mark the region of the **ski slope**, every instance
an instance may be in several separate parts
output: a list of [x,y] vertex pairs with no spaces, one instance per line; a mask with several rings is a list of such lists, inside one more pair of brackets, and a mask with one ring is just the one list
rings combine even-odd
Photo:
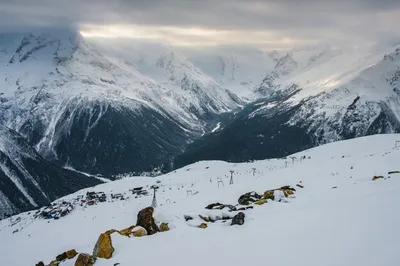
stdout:
[[[400,215],[398,211],[400,179],[400,174],[388,174],[389,171],[399,171],[400,142],[396,148],[396,141],[400,141],[400,134],[371,136],[328,144],[289,156],[285,159],[275,159],[236,164],[218,161],[199,162],[162,176],[154,178],[144,177],[131,177],[79,191],[57,201],[71,201],[79,195],[83,195],[88,191],[104,192],[107,196],[107,202],[91,206],[76,206],[72,213],[58,220],[33,219],[33,212],[21,214],[0,222],[0,265],[35,265],[38,261],[50,262],[60,253],[73,248],[80,252],[91,253],[100,233],[110,229],[122,229],[135,224],[137,213],[152,203],[152,193],[135,199],[128,190],[140,186],[148,189],[158,181],[156,221],[169,223],[170,231],[140,238],[128,238],[117,235],[112,236],[115,251],[111,260],[98,259],[95,265],[160,265],[243,265],[252,264],[325,266],[384,265],[400,265],[399,241],[400,237]],[[237,214],[222,210],[208,210],[203,207],[215,202],[236,205],[240,195],[250,191],[263,192],[285,185],[295,187],[297,191],[293,197],[285,198],[283,203],[272,201],[245,211],[245,224],[241,226],[229,226],[231,221],[210,223],[206,229],[197,228],[203,221],[197,215],[217,216]],[[110,193],[122,193],[126,199],[122,201],[110,199]],[[233,185],[229,185],[230,170],[234,170]],[[68,260],[60,266],[74,265],[74,260]],[[186,222],[183,215],[191,215],[195,219]],[[383,176],[384,178],[373,181],[372,176]],[[300,183],[305,188],[300,188],[295,185]]]

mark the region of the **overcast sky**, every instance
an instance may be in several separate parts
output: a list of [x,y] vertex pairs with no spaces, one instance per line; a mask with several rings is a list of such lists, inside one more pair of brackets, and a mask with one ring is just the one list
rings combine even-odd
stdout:
[[346,44],[359,44],[369,42],[400,42],[400,0],[0,0],[0,31],[23,31],[32,28],[57,28],[72,27],[77,28],[88,38],[130,38],[136,40],[159,42],[166,42],[172,45],[183,46],[245,45],[263,47],[281,47],[321,43]]

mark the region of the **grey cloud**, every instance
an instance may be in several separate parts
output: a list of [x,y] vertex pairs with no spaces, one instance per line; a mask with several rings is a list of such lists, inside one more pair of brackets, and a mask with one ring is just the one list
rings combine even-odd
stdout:
[[398,28],[400,13],[400,0],[247,0],[112,0],[71,0],[67,1],[55,0],[0,0],[0,30],[4,31],[29,27],[76,27],[81,28],[87,25],[131,24],[158,27],[162,26],[181,27],[194,27],[219,30],[240,31],[266,31],[275,33],[275,36],[305,39],[336,40],[341,41],[346,39],[365,40],[388,37],[392,39],[398,36]]

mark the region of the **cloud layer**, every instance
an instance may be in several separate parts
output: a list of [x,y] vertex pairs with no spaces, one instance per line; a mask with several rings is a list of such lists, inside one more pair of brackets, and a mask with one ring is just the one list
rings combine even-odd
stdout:
[[192,45],[203,46],[232,44],[236,45],[277,46],[325,42],[336,43],[352,43],[400,41],[400,32],[398,28],[400,21],[400,0],[394,0],[201,0],[71,0],[67,1],[55,0],[0,0],[0,31],[11,31],[31,28],[76,27],[89,37],[127,38],[169,42],[173,45]]

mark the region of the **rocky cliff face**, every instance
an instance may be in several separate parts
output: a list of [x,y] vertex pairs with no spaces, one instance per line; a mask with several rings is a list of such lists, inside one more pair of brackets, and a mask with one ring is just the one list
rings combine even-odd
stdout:
[[49,162],[42,157],[27,143],[23,137],[16,132],[10,129],[0,125],[0,219],[6,216],[48,204],[58,198],[89,186],[92,186],[103,183],[98,179],[61,168]]

